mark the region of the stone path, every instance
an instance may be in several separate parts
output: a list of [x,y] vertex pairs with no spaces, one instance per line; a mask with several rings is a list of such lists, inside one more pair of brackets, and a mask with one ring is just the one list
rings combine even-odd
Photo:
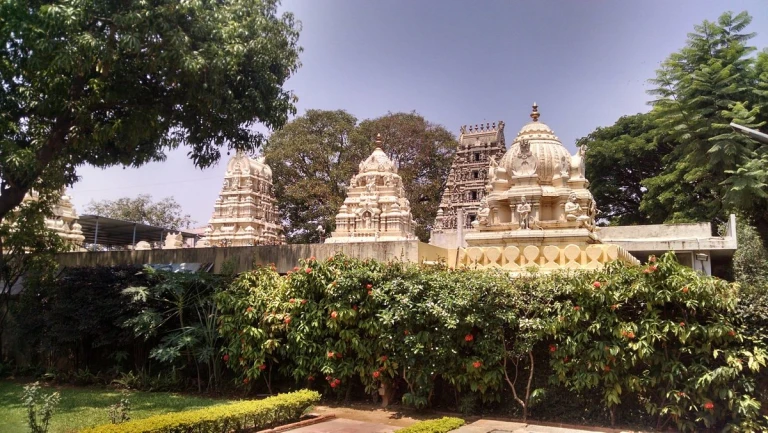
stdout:
[[[592,433],[597,430],[586,430],[526,424],[522,423],[486,420],[479,420],[451,432],[452,433]],[[340,418],[335,419],[291,430],[286,433],[393,433],[404,426],[399,426]]]

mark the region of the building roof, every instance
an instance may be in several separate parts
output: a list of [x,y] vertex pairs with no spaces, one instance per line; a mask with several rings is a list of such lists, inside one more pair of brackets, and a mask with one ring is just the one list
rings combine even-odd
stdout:
[[181,233],[184,238],[195,238],[200,236],[196,233],[153,226],[100,216],[92,215],[81,215],[78,220],[85,238],[85,243],[112,246],[121,246],[132,245],[138,241],[157,242],[164,241],[167,233]]

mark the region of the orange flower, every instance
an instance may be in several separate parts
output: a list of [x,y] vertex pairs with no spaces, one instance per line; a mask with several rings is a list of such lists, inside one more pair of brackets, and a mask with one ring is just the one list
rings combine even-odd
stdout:
[[292,319],[291,318],[290,316],[284,318],[284,323],[286,324],[290,324]]
[[298,265],[297,267],[296,265],[293,269],[293,271],[298,271],[299,269]]
[[601,283],[599,281],[595,281],[594,283],[593,281],[593,287],[598,288],[599,288],[601,287]]
[[307,274],[311,273],[312,271],[312,269],[310,268],[306,268],[305,271]]
[[248,307],[246,310],[246,313],[249,313],[253,311],[253,308],[252,307]]
[[335,357],[335,353],[333,351],[329,351],[327,354],[328,359],[329,358],[333,358]]
[[680,324],[679,324],[681,327],[685,327],[685,322],[680,322]]
[[609,372],[611,371],[611,367],[607,365],[606,364],[603,368],[603,369],[605,372]]
[[314,261],[317,259],[313,256],[309,258],[310,261]]
[[228,362],[230,357],[229,356],[228,354],[225,354],[223,357],[224,362]]
[[380,376],[380,372],[378,371],[374,371],[372,374],[372,375],[374,378],[378,378]]
[[735,331],[731,330],[730,331],[729,329],[728,334],[730,337],[734,337],[736,335]]
[[243,379],[243,383],[246,384],[250,383],[249,382],[249,377],[248,379],[247,377]]
[[574,311],[578,311],[580,310],[580,306],[576,305],[578,306],[574,306],[573,309]]
[[550,344],[549,346],[549,350],[552,354],[553,353],[557,350],[557,346],[553,344]]
[[404,333],[404,335],[407,335],[405,336],[409,335],[409,331],[407,330],[405,330]]
[[294,302],[295,304],[295,300],[296,299],[293,298],[289,299],[289,303],[293,304]]
[[314,376],[310,375],[309,377],[308,375],[308,381],[313,381],[315,380]]
[[635,334],[631,331],[629,331],[628,333],[627,331],[626,337],[629,339],[633,339],[635,338]]
[[262,364],[259,366],[259,370],[263,371],[268,367],[264,364]]
[[473,340],[474,338],[472,334],[467,334],[465,337],[465,341],[468,342],[474,341]]
[[385,355],[384,355],[380,357],[381,362],[383,362],[387,361],[388,357]]
[[373,285],[369,283],[369,284],[366,285],[366,288],[369,290],[373,288]]
[[481,367],[482,366],[482,362],[480,361],[476,361],[473,363],[473,367],[476,368],[476,369]]
[[683,293],[687,293],[689,292],[689,288],[686,286],[687,287],[683,287],[682,290]]
[[302,299],[301,302],[302,305],[304,305],[308,302],[307,301],[306,299]]
[[704,409],[712,411],[714,408],[714,404],[711,402],[706,402],[704,405]]
[[618,309],[618,305],[617,304],[613,304],[612,306],[611,304],[611,310],[614,311],[617,309]]
[[358,310],[358,306],[357,305],[353,305],[352,308],[355,312],[356,311]]
[[332,317],[330,318],[336,319],[338,317],[338,313],[336,311],[332,311],[330,315]]

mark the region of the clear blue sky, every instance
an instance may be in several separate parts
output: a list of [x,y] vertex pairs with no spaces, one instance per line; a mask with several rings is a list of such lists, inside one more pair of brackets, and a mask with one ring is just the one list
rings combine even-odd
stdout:
[[[687,33],[705,19],[714,20],[724,11],[748,11],[754,18],[749,30],[759,34],[751,43],[761,49],[768,46],[768,0],[647,0],[634,2],[598,0],[523,1],[501,0],[469,1],[445,0],[284,0],[282,9],[293,12],[303,24],[300,43],[304,48],[301,69],[286,85],[297,94],[299,114],[309,109],[345,109],[362,120],[392,112],[413,110],[456,133],[461,125],[505,120],[508,142],[528,119],[531,103],[538,102],[542,118],[573,153],[575,140],[599,126],[611,125],[619,116],[648,110],[647,81],[664,58],[684,45]],[[149,193],[157,200],[172,195],[200,225],[206,225],[221,187],[225,162],[203,171],[193,167],[183,148],[169,154],[165,163],[155,163],[136,169],[81,167],[81,180],[70,191],[79,213],[90,200],[112,199]]]

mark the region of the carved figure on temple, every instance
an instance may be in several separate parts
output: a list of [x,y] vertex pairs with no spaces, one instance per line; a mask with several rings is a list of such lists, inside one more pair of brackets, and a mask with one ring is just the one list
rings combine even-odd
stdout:
[[586,147],[586,145],[579,146],[577,153],[572,157],[571,162],[571,177],[575,179],[585,179],[585,163]]
[[490,183],[492,183],[497,180],[496,173],[498,168],[498,164],[495,158],[495,156],[491,156],[490,158],[488,174],[488,178]]
[[521,196],[521,203],[516,206],[516,210],[520,223],[520,228],[528,230],[530,227],[529,215],[531,211],[531,205],[527,201],[525,196]]
[[534,174],[536,171],[537,159],[531,151],[529,140],[522,140],[519,146],[519,150],[515,157],[513,165],[513,175],[518,176],[525,176]]
[[477,214],[477,219],[471,223],[474,228],[475,228],[479,225],[487,226],[489,223],[488,219],[490,212],[490,208],[488,207],[487,198],[484,196],[481,200],[480,207]]
[[585,221],[589,219],[589,216],[583,214],[582,206],[578,203],[578,199],[575,193],[571,193],[568,200],[565,205],[564,209],[567,222],[568,221]]

